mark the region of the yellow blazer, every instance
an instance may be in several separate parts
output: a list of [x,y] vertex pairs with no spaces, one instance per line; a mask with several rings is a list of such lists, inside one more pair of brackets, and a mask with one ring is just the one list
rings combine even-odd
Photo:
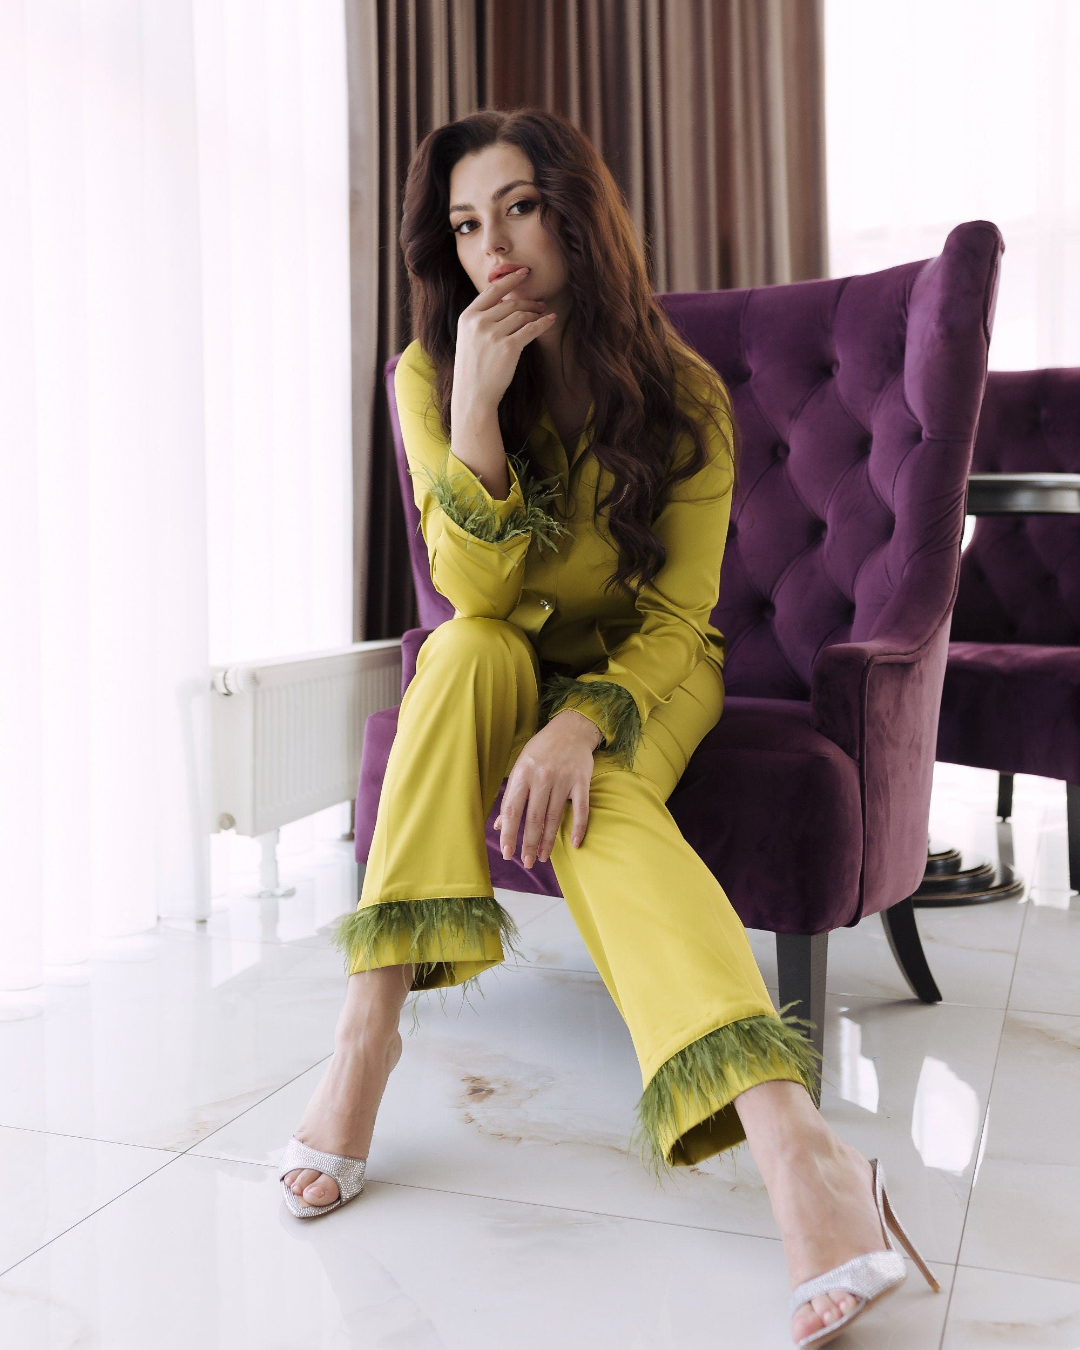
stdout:
[[709,620],[718,598],[720,569],[729,521],[733,479],[731,418],[720,376],[701,360],[683,378],[680,388],[696,387],[716,410],[718,426],[704,425],[710,458],[699,473],[675,483],[653,528],[666,550],[666,562],[653,580],[637,592],[605,586],[617,566],[617,549],[606,528],[606,513],[595,510],[597,484],[603,497],[612,481],[587,448],[589,418],[569,461],[546,404],[520,453],[510,457],[510,490],[506,500],[493,499],[478,479],[452,452],[433,401],[434,365],[416,340],[404,350],[395,373],[396,404],[434,586],[461,616],[507,620],[527,633],[543,666],[545,715],[570,707],[590,718],[603,734],[602,747],[631,764],[643,722],[706,660],[722,671],[725,639]]

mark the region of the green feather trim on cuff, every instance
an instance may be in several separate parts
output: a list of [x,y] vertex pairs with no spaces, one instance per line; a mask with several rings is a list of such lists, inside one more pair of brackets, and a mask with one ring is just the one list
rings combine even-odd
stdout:
[[497,933],[502,943],[516,955],[520,955],[514,944],[519,934],[514,919],[494,897],[479,896],[381,902],[365,906],[345,916],[332,934],[332,944],[345,953],[347,970],[369,969],[380,948],[407,943],[408,956],[400,963],[417,965],[413,987],[420,987],[438,965],[462,959],[461,951],[484,952],[487,939]]
[[[821,1059],[819,1053],[797,1028],[811,1024],[782,1014],[743,1018],[710,1032],[676,1053],[653,1075],[638,1104],[638,1124],[643,1143],[643,1159],[658,1176],[671,1166],[691,1164],[744,1141],[745,1136],[732,1104],[735,1097],[757,1083],[779,1079],[801,1082],[813,1096],[817,1090]],[[687,1117],[698,1117],[700,1123],[687,1130]]]
[[460,473],[451,474],[445,467],[436,473],[425,467],[411,472],[424,478],[433,497],[445,515],[468,534],[484,542],[499,544],[521,536],[532,536],[541,544],[557,551],[556,539],[569,532],[549,510],[557,495],[557,490],[531,477],[522,460],[507,456],[517,475],[523,504],[502,515],[495,501],[488,496],[476,493],[476,475]]
[[623,686],[610,681],[586,681],[555,674],[545,679],[541,694],[541,712],[546,722],[558,712],[568,709],[578,711],[595,719],[604,739],[603,749],[623,767],[632,768],[642,733],[642,724],[639,710],[630,692]]

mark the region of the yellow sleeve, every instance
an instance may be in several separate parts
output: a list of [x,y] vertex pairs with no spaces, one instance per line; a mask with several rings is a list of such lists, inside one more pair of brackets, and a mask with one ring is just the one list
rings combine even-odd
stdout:
[[535,533],[549,542],[561,529],[544,509],[547,495],[522,477],[509,461],[510,491],[505,500],[494,499],[473,472],[452,453],[433,400],[434,367],[416,340],[404,350],[395,372],[395,398],[408,465],[428,555],[433,584],[461,616],[506,619],[519,604],[527,551]]
[[695,475],[675,483],[653,528],[666,550],[666,560],[654,579],[639,591],[635,604],[641,616],[641,627],[611,652],[604,667],[572,679],[558,678],[546,687],[545,710],[549,715],[570,707],[588,717],[601,731],[606,749],[631,764],[643,725],[654,708],[667,701],[713,646],[706,631],[718,598],[720,571],[729,521],[733,483],[732,449],[733,429],[726,401],[714,403],[717,425],[707,422],[704,428],[709,460]]

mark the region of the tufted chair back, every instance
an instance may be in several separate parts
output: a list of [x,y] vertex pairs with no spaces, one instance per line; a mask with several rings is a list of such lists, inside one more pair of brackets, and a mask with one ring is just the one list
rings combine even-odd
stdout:
[[[952,638],[957,641],[1080,646],[1080,516],[981,517],[962,559],[959,590],[952,625]],[[1080,472],[1080,368],[989,373],[974,454],[975,472]]]
[[[955,586],[958,514],[952,507],[964,492],[981,372],[960,369],[983,358],[971,344],[953,347],[936,321],[941,295],[962,286],[981,232],[994,228],[976,223],[954,229],[939,258],[869,275],[742,291],[664,296],[665,308],[692,345],[720,371],[731,392],[742,441],[739,478],[714,621],[728,640],[724,679],[729,694],[806,700],[817,653],[830,644],[867,641],[896,627],[895,616],[912,606],[943,616]],[[972,391],[962,402],[952,396],[958,387]],[[983,285],[985,268],[974,274]]]

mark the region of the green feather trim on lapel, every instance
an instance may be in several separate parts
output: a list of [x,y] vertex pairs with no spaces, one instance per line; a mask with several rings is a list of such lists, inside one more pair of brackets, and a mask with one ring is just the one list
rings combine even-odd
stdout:
[[596,719],[606,743],[602,748],[624,768],[632,768],[642,733],[642,723],[638,708],[630,692],[623,686],[610,681],[586,681],[555,674],[545,679],[541,694],[541,714],[546,722],[557,713],[567,709],[579,711]]
[[569,533],[549,509],[558,495],[558,489],[533,478],[521,458],[509,454],[508,459],[516,472],[524,503],[501,518],[491,497],[476,493],[475,475],[461,473],[450,474],[445,467],[436,473],[426,467],[409,471],[423,478],[437,503],[446,516],[467,533],[484,542],[499,544],[521,536],[532,536],[541,544],[557,551],[556,539]]
[[[816,1092],[820,1071],[820,1054],[796,1027],[811,1025],[796,1017],[784,1016],[784,1010],[778,1015],[761,1015],[739,1020],[716,1029],[681,1050],[664,1063],[649,1082],[638,1104],[639,1136],[643,1138],[643,1159],[658,1177],[671,1167],[694,1161],[682,1152],[682,1141],[674,1137],[684,1116],[676,1109],[676,1099],[692,1112],[712,1110],[714,1120],[726,1109],[733,1112],[732,1100],[750,1083],[784,1079],[802,1083],[812,1095]],[[745,1138],[735,1122],[716,1132],[730,1139],[729,1147]]]

